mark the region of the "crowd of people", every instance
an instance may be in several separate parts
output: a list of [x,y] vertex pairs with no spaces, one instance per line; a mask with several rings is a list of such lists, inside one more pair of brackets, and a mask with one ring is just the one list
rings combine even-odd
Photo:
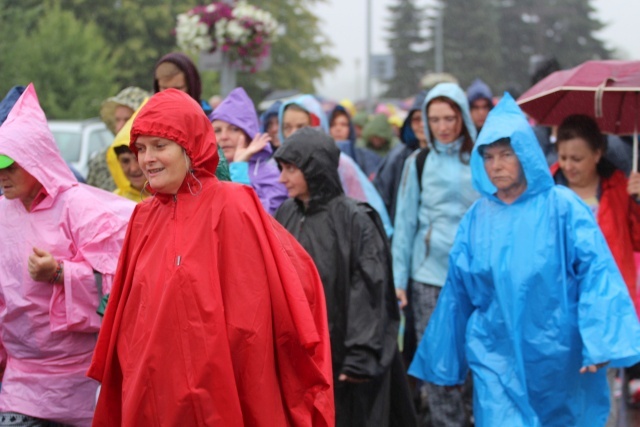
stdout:
[[86,183],[80,183],[59,153],[33,86],[14,88],[0,104],[0,238],[3,242],[0,273],[0,426],[446,426],[616,426],[617,411],[611,393],[620,370],[640,363],[636,252],[640,252],[640,174],[619,162],[625,141],[603,136],[592,117],[570,114],[557,129],[536,126],[509,94],[497,98],[479,78],[465,90],[457,82],[440,82],[415,94],[404,117],[358,112],[350,101],[326,108],[310,94],[274,104],[260,114],[241,86],[213,105],[203,100],[198,70],[186,55],[172,52],[158,60],[151,79],[153,92],[130,86],[104,101],[99,115],[114,135],[113,143],[91,160]]

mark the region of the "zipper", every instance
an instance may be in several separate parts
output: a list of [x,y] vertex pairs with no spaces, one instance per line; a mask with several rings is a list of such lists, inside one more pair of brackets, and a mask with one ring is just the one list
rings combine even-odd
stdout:
[[173,195],[174,204],[173,217],[175,225],[174,232],[174,248],[176,255],[175,260],[175,264],[176,266],[180,266],[181,262],[181,257],[178,253],[177,255],[178,249],[178,244],[177,246],[178,237],[177,239],[178,231],[177,208],[177,203],[178,201],[177,194]]

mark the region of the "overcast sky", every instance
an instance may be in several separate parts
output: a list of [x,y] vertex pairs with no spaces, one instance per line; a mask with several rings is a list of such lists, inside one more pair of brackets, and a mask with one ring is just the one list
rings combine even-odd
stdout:
[[[366,8],[367,0],[327,0],[314,8],[322,20],[322,32],[329,36],[334,45],[332,53],[342,61],[333,73],[327,74],[317,86],[319,94],[338,100],[343,98],[360,99],[365,97],[366,53]],[[637,28],[640,22],[640,0],[591,0],[598,17],[608,25],[598,36],[609,46],[625,53],[627,59],[640,60],[640,38],[637,34]],[[387,6],[396,0],[372,0],[372,54],[388,53],[385,39],[387,35],[385,29],[388,17]],[[418,0],[419,4],[430,5],[430,0]]]

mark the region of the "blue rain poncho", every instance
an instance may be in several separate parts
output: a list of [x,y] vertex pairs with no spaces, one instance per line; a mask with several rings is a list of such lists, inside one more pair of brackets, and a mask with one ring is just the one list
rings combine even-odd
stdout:
[[[580,367],[609,361],[611,367],[629,366],[640,361],[640,326],[621,275],[589,208],[569,189],[555,185],[534,134],[513,98],[506,94],[499,105],[491,112],[472,153],[471,163],[474,187],[484,196],[470,208],[461,222],[450,257],[448,276],[427,330],[409,370],[410,375],[441,385],[463,384],[470,367],[474,381],[474,411],[476,427],[491,426],[603,426],[607,418],[609,403],[605,369],[580,375]],[[527,181],[527,190],[514,202],[508,206],[495,196],[496,189],[488,178],[478,148],[509,136]]]

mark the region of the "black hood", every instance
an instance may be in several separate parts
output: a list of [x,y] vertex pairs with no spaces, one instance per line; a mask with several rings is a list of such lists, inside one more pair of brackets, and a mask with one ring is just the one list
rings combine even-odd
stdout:
[[295,132],[291,136],[285,139],[273,156],[277,161],[292,164],[301,170],[306,180],[310,195],[309,208],[326,202],[344,193],[342,187],[338,172],[340,151],[331,137],[319,130],[306,127]]

